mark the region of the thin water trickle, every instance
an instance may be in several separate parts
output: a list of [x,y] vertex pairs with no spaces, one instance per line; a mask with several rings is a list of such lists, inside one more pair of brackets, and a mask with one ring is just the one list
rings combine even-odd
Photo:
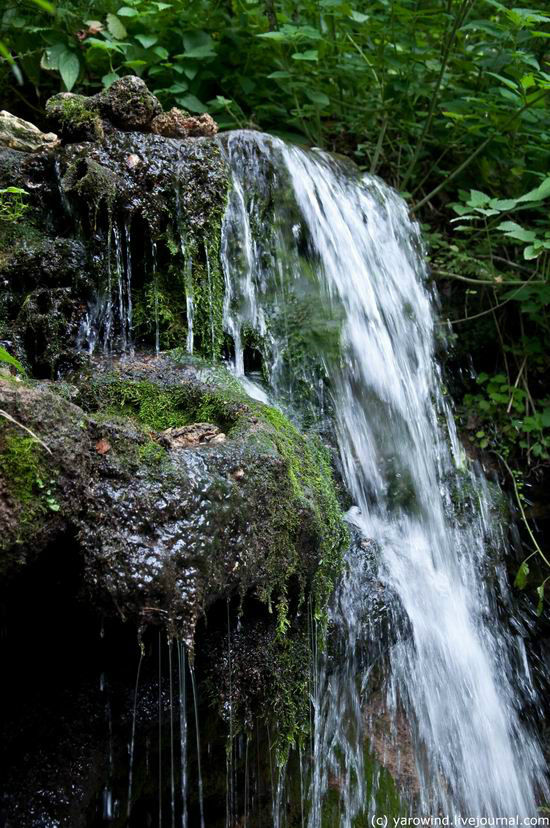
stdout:
[[[498,588],[486,577],[488,545],[501,542],[492,523],[488,488],[465,462],[451,414],[441,392],[441,379],[434,355],[434,306],[426,285],[421,240],[402,199],[377,179],[359,174],[318,151],[308,153],[260,133],[237,132],[220,140],[232,170],[233,185],[223,227],[221,251],[225,278],[224,324],[235,345],[235,374],[244,375],[242,332],[245,325],[263,336],[272,396],[288,408],[333,412],[342,473],[354,504],[348,516],[356,540],[347,554],[345,573],[330,609],[340,655],[337,666],[319,660],[313,688],[314,733],[308,826],[319,828],[330,778],[339,780],[341,828],[351,827],[356,815],[369,809],[364,765],[371,693],[369,650],[375,620],[368,604],[376,580],[384,589],[392,635],[375,646],[390,668],[379,689],[389,721],[402,717],[409,728],[418,787],[415,809],[419,812],[487,816],[536,815],[535,790],[543,784],[542,757],[537,742],[521,720],[519,686],[532,689],[527,669],[513,684],[511,665],[524,665],[522,642],[497,620]],[[466,517],[458,515],[453,496],[469,489],[475,492]],[[506,581],[497,556],[491,562],[502,585]],[[279,779],[274,789],[274,826],[280,798]]]
[[175,804],[175,768],[174,745],[174,716],[173,693],[173,675],[172,652],[173,642],[170,638],[168,642],[169,684],[169,697],[170,719],[170,778],[171,800],[171,828],[175,828],[176,805]]
[[158,640],[158,758],[158,822],[159,828],[162,826],[162,816],[163,812],[162,803],[163,772],[162,767],[162,752],[163,748],[162,739],[162,634],[159,629]]
[[201,764],[200,732],[199,725],[198,696],[193,662],[189,659],[188,663],[191,681],[193,700],[197,755],[197,765],[198,787],[200,818],[200,828],[205,828],[204,807],[203,782]]
[[188,816],[187,793],[188,780],[187,763],[187,756],[188,752],[187,743],[188,738],[187,725],[187,705],[186,682],[186,653],[184,641],[178,641],[178,648],[179,701],[180,740],[181,796],[182,803],[181,824],[182,828],[188,828]]
[[134,691],[134,696],[132,718],[132,726],[129,747],[129,761],[128,784],[127,816],[130,817],[132,806],[133,784],[133,771],[134,761],[135,743],[138,695],[140,675],[143,658],[143,646],[140,646],[140,656],[137,669],[135,686]]
[[226,828],[231,828],[234,822],[235,806],[234,754],[233,710],[233,685],[231,644],[231,630],[230,609],[229,600],[226,604],[227,630],[228,681],[229,685],[229,727],[228,742],[226,746]]

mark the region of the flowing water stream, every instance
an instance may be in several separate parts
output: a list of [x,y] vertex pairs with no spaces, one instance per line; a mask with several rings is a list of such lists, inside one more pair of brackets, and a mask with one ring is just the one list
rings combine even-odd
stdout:
[[[330,606],[331,655],[316,657],[312,680],[313,731],[310,761],[299,761],[304,826],[321,828],[327,795],[338,789],[338,826],[351,828],[357,815],[376,812],[376,791],[365,768],[373,751],[409,789],[414,814],[485,817],[533,816],[544,782],[542,753],[520,713],[526,699],[535,698],[522,639],[499,620],[499,605],[508,600],[505,572],[497,552],[503,541],[493,520],[491,487],[467,463],[444,395],[435,353],[437,326],[433,298],[427,286],[421,239],[402,199],[383,183],[319,151],[306,152],[260,133],[241,131],[221,136],[220,145],[232,169],[232,186],[222,229],[221,254],[225,283],[224,326],[234,345],[232,369],[248,394],[318,428],[337,447],[341,474],[352,503],[347,515],[353,537],[344,574]],[[129,221],[109,231],[107,294],[92,307],[81,332],[81,347],[132,350],[132,245]],[[178,784],[183,800],[182,825],[187,826],[187,754],[193,748],[188,730],[185,648],[177,644],[177,656],[169,649],[178,677],[180,780],[174,768],[173,718],[170,760],[158,773],[171,775],[172,801]],[[194,351],[192,263],[182,232],[181,243],[188,320],[187,351]],[[200,732],[193,664],[188,661],[197,747],[200,823],[205,824],[200,763]],[[252,340],[263,351],[264,380],[245,374],[247,348]],[[285,775],[280,771],[273,795],[273,826],[284,825]],[[228,815],[234,798],[231,742],[228,769]],[[129,749],[131,800],[136,710]],[[155,345],[159,351],[159,316],[155,303]],[[117,342],[113,317],[118,305]],[[170,716],[174,708],[170,683]]]
[[[499,544],[498,532],[492,524],[490,494],[485,481],[468,470],[441,387],[441,378],[434,356],[435,312],[426,282],[419,234],[399,196],[375,178],[362,177],[319,151],[307,153],[263,134],[240,132],[221,139],[233,173],[233,187],[223,229],[222,252],[226,284],[225,325],[235,344],[234,372],[243,377],[245,333],[253,328],[266,344],[270,395],[288,410],[316,412],[317,422],[332,414],[343,477],[354,504],[347,515],[357,538],[348,555],[346,574],[332,603],[331,619],[340,653],[338,665],[320,662],[314,685],[315,730],[309,828],[320,826],[323,798],[336,778],[341,800],[340,826],[351,826],[355,816],[368,808],[363,745],[369,734],[369,707],[377,646],[369,606],[373,559],[377,580],[387,595],[392,636],[386,647],[390,670],[376,693],[382,696],[387,731],[398,734],[400,718],[408,724],[414,762],[417,813],[477,816],[535,815],[535,796],[542,779],[542,757],[537,743],[518,716],[523,694],[532,692],[527,668],[521,669],[522,641],[499,624],[495,592],[506,590],[499,561],[486,550]],[[464,497],[462,513],[455,501]]]

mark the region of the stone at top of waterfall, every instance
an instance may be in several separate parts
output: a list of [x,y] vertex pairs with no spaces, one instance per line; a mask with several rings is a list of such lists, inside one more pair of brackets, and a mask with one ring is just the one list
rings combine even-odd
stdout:
[[147,87],[143,80],[135,76],[126,76],[115,81],[108,89],[89,97],[73,93],[60,93],[50,98],[46,105],[46,114],[65,142],[102,141],[109,123],[119,129],[128,131],[152,132],[164,137],[183,138],[215,135],[218,130],[217,124],[209,114],[193,115],[174,106],[169,112],[164,112],[161,103]]
[[165,137],[178,138],[208,136],[214,136],[218,131],[218,126],[210,115],[206,113],[197,116],[193,116],[184,110],[174,107],[167,112],[157,115],[153,120],[151,126],[151,131]]
[[148,130],[154,118],[162,112],[162,106],[156,96],[151,93],[143,80],[136,76],[127,76],[117,80],[107,89],[93,97],[94,107],[108,120],[114,125],[122,129],[139,130]]
[[192,448],[197,446],[218,444],[226,441],[226,435],[216,426],[210,423],[194,423],[194,424],[181,427],[175,427],[169,428],[162,432],[162,442],[168,447],[174,449]]
[[100,141],[104,139],[104,130],[102,120],[95,107],[93,98],[88,98],[83,95],[67,92],[63,92],[55,95],[46,102],[46,115],[61,137],[65,142]]
[[33,124],[18,117],[4,110],[0,111],[0,146],[2,146],[24,152],[33,152],[41,150],[45,148],[52,148],[59,144],[59,139],[57,135],[53,133],[43,133]]

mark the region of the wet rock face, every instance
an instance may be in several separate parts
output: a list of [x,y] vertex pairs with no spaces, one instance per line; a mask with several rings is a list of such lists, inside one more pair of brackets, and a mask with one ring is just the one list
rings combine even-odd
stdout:
[[[320,560],[322,526],[316,516],[330,507],[313,488],[300,496],[291,482],[288,457],[280,450],[280,433],[268,419],[269,410],[233,388],[225,377],[173,359],[142,358],[114,366],[96,362],[92,372],[75,378],[75,385],[62,386],[63,397],[50,382],[31,388],[7,381],[1,384],[0,407],[18,422],[0,422],[3,455],[11,460],[0,464],[4,512],[19,515],[16,525],[6,525],[2,540],[4,573],[17,569],[62,530],[76,531],[86,555],[87,585],[107,607],[111,605],[138,625],[161,624],[192,646],[194,628],[199,615],[219,597],[255,592],[265,602],[288,590],[291,577],[300,590],[309,589]],[[343,536],[337,526],[330,540],[337,556]],[[307,443],[297,438],[294,451],[308,453]],[[49,451],[32,438],[38,435]]]
[[[47,103],[47,111],[63,142],[46,142],[38,153],[0,147],[0,188],[16,187],[24,189],[22,214],[14,221],[0,219],[0,337],[31,373],[40,378],[53,378],[79,363],[78,348],[93,347],[82,333],[94,316],[97,345],[108,351],[127,340],[130,331],[121,329],[127,323],[118,318],[122,281],[128,284],[128,307],[132,299],[148,345],[155,344],[148,320],[151,314],[152,290],[165,293],[154,301],[182,308],[176,323],[171,321],[170,344],[180,344],[186,337],[185,280],[183,254],[193,260],[193,288],[198,297],[195,308],[198,348],[201,337],[220,353],[223,337],[221,322],[223,279],[218,258],[220,227],[230,180],[217,143],[210,138],[217,129],[210,117],[189,118],[178,111],[178,123],[185,122],[185,129],[168,131],[177,138],[151,133],[152,122],[162,116],[161,106],[139,78],[123,78],[101,94],[90,97],[68,93],[57,94]],[[162,282],[153,276],[152,258],[157,255]],[[198,329],[214,320],[216,332]],[[201,284],[208,279],[208,294]]]
[[[150,656],[151,642],[184,641],[195,660],[202,704],[215,719],[222,780],[226,780],[226,732],[217,733],[230,705],[236,710],[231,727],[251,726],[256,716],[280,732],[282,749],[307,726],[308,611],[321,609],[339,569],[346,535],[327,453],[318,440],[305,437],[279,412],[249,398],[219,363],[226,346],[223,327],[224,278],[220,253],[220,230],[230,183],[210,116],[194,117],[175,109],[166,114],[139,79],[126,77],[95,97],[60,93],[48,102],[48,114],[61,140],[0,145],[0,189],[15,186],[25,191],[21,215],[0,221],[0,343],[24,365],[25,376],[0,365],[0,625],[6,613],[13,641],[9,655],[15,673],[20,650],[27,652],[39,628],[55,642],[65,639],[76,616],[94,640],[102,623],[126,630],[122,652],[139,639]],[[61,665],[55,691],[40,712],[29,674],[10,693],[7,708],[26,696],[3,751],[3,766],[16,768],[5,781],[9,817],[16,826],[104,824],[105,751],[98,749],[106,699],[97,684],[98,658],[91,676],[86,656],[78,683]],[[118,674],[118,749],[124,769],[118,782],[119,809],[127,793],[127,742],[136,664]],[[150,734],[157,734],[157,701],[151,706],[141,764],[148,766]],[[59,745],[38,727],[41,719],[63,725]],[[155,822],[154,783],[141,803],[150,825]],[[79,570],[75,586],[61,579],[73,564]],[[183,354],[190,332],[194,350],[210,361]],[[225,824],[225,794],[211,794],[222,803],[218,825]],[[227,682],[226,653],[239,670]],[[175,350],[153,357],[157,345]],[[78,595],[78,609],[72,608],[67,594]],[[142,674],[159,675],[150,661]],[[149,678],[149,697],[154,698],[154,679]],[[5,803],[0,789],[0,825]],[[185,301],[193,298],[192,316]]]

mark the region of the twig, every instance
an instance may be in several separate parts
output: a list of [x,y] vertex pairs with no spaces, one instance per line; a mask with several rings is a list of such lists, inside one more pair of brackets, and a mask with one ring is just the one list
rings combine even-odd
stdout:
[[[517,388],[520,379],[526,364],[527,357],[525,357],[520,367],[517,377],[513,386],[513,389]],[[507,408],[505,413],[509,414],[513,403],[513,390],[512,390]]]
[[[489,285],[495,288],[519,285],[523,286],[529,282],[518,280],[507,280],[497,281],[496,279],[490,280],[486,280],[467,277],[444,270],[432,269],[432,273],[446,277],[456,279],[470,284],[479,285]],[[534,282],[530,282],[530,284],[540,285],[547,284],[546,280],[539,280]]]
[[544,90],[541,94],[527,103],[518,110],[508,119],[505,122],[499,130],[494,132],[479,145],[476,150],[472,153],[451,173],[435,188],[416,204],[411,207],[411,212],[414,212],[428,202],[429,200],[443,189],[473,161],[497,135],[502,135],[503,131],[526,110],[539,101],[543,99],[546,94],[547,90]]
[[512,480],[516,500],[521,514],[522,520],[528,532],[536,551],[544,561],[549,568],[550,566],[550,562],[546,557],[539,546],[528,522],[523,506],[521,498],[514,475],[505,459],[497,452],[493,452],[500,460],[509,474]]
[[[522,289],[530,283],[535,274],[534,274],[528,279],[506,299],[500,303],[476,314],[455,320],[447,320],[451,324],[456,324],[475,319],[493,312],[502,307],[514,299],[520,293]],[[445,322],[440,324],[446,324]]]
[[0,408],[0,415],[6,419],[20,428],[24,430],[32,436],[34,440],[38,442],[50,455],[52,452],[45,442],[38,437],[33,431],[15,419],[8,413]]

